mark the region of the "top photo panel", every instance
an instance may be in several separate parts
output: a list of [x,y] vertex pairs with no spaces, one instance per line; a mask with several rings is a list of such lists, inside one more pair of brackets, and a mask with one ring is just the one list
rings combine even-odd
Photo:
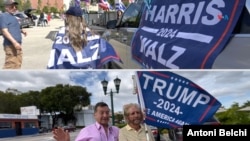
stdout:
[[0,0],[0,41],[2,45],[2,49],[0,52],[0,68],[5,69],[42,69],[46,70],[55,69],[250,69],[250,0],[142,0],[63,0],[49,1],[35,0],[23,2],[19,0]]

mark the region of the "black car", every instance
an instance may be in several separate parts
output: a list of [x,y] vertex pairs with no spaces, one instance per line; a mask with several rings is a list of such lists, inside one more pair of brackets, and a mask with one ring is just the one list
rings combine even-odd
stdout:
[[30,26],[35,26],[36,24],[35,20],[36,21],[37,20],[37,16],[33,14],[32,15],[32,11],[35,11],[36,9],[29,8],[29,9],[24,10],[24,13],[28,16],[30,24]]

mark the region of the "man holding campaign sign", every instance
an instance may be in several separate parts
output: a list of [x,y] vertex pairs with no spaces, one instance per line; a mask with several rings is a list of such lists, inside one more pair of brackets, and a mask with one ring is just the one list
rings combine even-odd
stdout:
[[156,0],[149,1],[145,0],[145,9],[142,15],[139,27],[132,40],[131,46],[132,48],[132,57],[145,68],[164,69],[162,68],[177,69],[206,69],[211,68],[214,61],[224,48],[229,39],[231,34],[243,8],[246,0],[211,0],[207,1],[201,0]]
[[181,127],[184,125],[190,125],[194,124],[201,125],[213,116],[217,110],[221,107],[221,103],[206,91],[191,81],[183,77],[178,75],[171,72],[163,71],[165,72],[161,72],[146,71],[148,72],[140,71],[136,72],[139,100],[142,106],[147,109],[145,121],[147,124],[152,125],[157,127],[168,128],[172,128]]

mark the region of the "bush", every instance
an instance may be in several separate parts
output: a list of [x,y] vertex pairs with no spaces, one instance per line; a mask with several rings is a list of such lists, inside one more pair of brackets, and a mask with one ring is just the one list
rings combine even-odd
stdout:
[[119,128],[123,128],[122,127],[126,126],[126,123],[119,123],[121,124],[117,124],[115,125]]

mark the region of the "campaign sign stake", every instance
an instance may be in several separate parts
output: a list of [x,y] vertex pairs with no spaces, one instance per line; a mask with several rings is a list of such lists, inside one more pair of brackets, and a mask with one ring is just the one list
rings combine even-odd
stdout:
[[180,127],[184,125],[188,125],[195,124],[199,125],[203,123],[213,116],[218,109],[222,105],[219,101],[205,90],[196,84],[189,80],[183,77],[168,71],[161,72],[149,71],[137,71],[137,78],[140,102],[142,102],[143,108],[147,109],[145,122],[150,125],[158,127],[168,128],[175,127]]

